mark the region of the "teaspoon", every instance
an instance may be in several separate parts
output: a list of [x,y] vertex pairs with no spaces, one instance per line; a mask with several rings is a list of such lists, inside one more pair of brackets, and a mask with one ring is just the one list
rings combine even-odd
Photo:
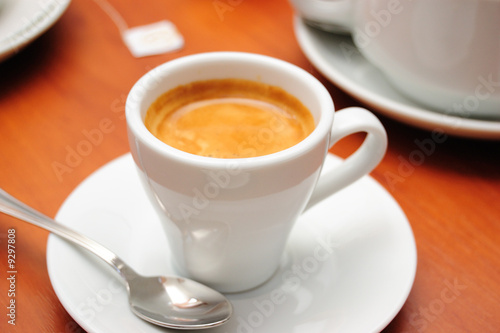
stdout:
[[232,314],[232,305],[222,294],[206,286],[194,281],[179,277],[167,277],[163,276],[145,277],[140,275],[127,265],[115,254],[100,244],[82,235],[46,216],[16,199],[0,188],[0,211],[6,214],[45,229],[71,242],[83,247],[108,263],[125,281],[129,299],[129,304],[133,313],[144,320],[159,326],[176,329],[201,329],[219,326],[227,321]]

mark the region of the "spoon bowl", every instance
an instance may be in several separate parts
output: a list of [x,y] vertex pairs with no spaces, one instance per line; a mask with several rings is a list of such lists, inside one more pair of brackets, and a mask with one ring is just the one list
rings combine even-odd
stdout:
[[[130,305],[133,312],[139,317],[160,326],[166,326],[162,324],[168,321],[170,328],[183,329],[200,329],[218,326],[227,321],[230,302],[221,302],[221,295],[217,292],[208,288],[204,285],[194,281],[178,277],[171,277],[157,276],[155,277],[141,277],[131,282],[129,286]],[[170,299],[171,303],[167,305],[163,300]],[[134,292],[134,288],[141,290],[141,293]],[[135,297],[140,294],[142,297]],[[148,286],[147,290],[143,286]]]
[[232,306],[228,299],[219,292],[192,280],[173,276],[165,276],[145,277],[138,274],[120,258],[104,246],[82,235],[46,216],[16,199],[0,188],[0,211],[6,214],[45,229],[69,241],[86,249],[109,264],[124,280],[129,298],[129,304],[133,313],[143,320],[159,326],[182,330],[192,330],[209,328],[221,325],[228,321],[232,314]]

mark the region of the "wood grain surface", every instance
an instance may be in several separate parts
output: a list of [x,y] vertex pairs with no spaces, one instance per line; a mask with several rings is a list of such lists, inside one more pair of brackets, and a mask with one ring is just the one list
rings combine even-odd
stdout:
[[[361,104],[322,77],[308,61],[299,47],[293,32],[293,11],[287,0],[143,0],[108,0],[130,27],[147,24],[166,19],[174,23],[186,40],[181,51],[135,59],[123,43],[118,28],[103,7],[104,0],[73,0],[65,14],[52,28],[21,52],[0,64],[0,187],[49,216],[55,216],[61,204],[77,185],[102,165],[129,151],[124,118],[124,101],[130,88],[139,77],[157,65],[180,56],[209,51],[243,51],[263,54],[286,60],[311,72],[322,81],[332,94],[337,109]],[[417,244],[418,262],[416,279],[409,297],[401,311],[383,332],[499,332],[500,325],[500,142],[457,138],[449,136],[436,138],[431,133],[402,124],[378,114],[388,132],[389,148],[383,161],[371,174],[398,201],[411,223]],[[48,233],[0,213],[0,332],[47,332],[52,333],[83,332],[61,305],[52,288],[46,269],[46,246]],[[14,228],[16,236],[16,326],[8,324],[9,289],[7,259],[8,230]],[[87,148],[85,156],[67,157],[81,145],[89,131],[105,128],[101,141]],[[355,135],[341,141],[332,151],[344,158],[362,142],[363,135]]]

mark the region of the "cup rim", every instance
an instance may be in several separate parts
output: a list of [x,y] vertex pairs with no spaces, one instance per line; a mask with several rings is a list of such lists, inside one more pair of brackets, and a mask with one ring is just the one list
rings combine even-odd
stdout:
[[[307,153],[316,147],[327,134],[328,140],[328,147],[330,147],[330,134],[334,117],[334,103],[327,89],[314,76],[303,69],[285,61],[265,55],[243,52],[225,52],[211,52],[201,53],[185,56],[168,61],[150,70],[135,83],[128,94],[125,105],[125,116],[128,129],[135,137],[131,142],[139,140],[150,149],[161,155],[165,155],[182,163],[204,167],[227,167],[227,162],[247,167],[256,167],[290,160]],[[147,93],[141,88],[147,81],[158,77],[178,67],[206,62],[223,63],[227,61],[238,61],[244,63],[263,63],[270,65],[296,79],[304,81],[316,98],[320,107],[319,113],[320,117],[316,121],[314,130],[303,140],[291,147],[271,154],[244,158],[218,158],[201,156],[186,152],[170,146],[158,139],[146,128],[141,113],[141,102]],[[233,78],[238,78],[237,73]]]

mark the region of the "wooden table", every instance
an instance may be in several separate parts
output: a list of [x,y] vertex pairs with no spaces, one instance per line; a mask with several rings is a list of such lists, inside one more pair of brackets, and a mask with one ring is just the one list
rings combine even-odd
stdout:
[[[292,24],[293,11],[286,0],[180,0],[108,1],[131,27],[168,19],[174,23],[185,38],[185,45],[182,51],[135,59],[126,48],[114,23],[103,9],[104,1],[74,0],[62,18],[45,34],[20,53],[0,64],[0,187],[49,216],[54,216],[65,199],[77,185],[102,165],[129,151],[123,114],[125,97],[134,82],[148,70],[171,59],[200,52],[230,50],[265,54],[291,62],[311,72],[325,83],[335,100],[337,109],[361,104],[320,76],[305,57],[294,36]],[[415,283],[406,304],[384,332],[498,332],[500,324],[500,142],[449,137],[435,144],[432,152],[410,169],[403,167],[421,148],[415,142],[432,139],[431,133],[413,128],[379,115],[388,132],[389,146],[386,157],[372,174],[398,201],[411,223],[418,247],[418,265]],[[46,252],[47,232],[0,214],[0,313],[0,332],[79,332],[83,331],[66,312],[53,291],[46,269]],[[7,325],[8,285],[6,278],[9,230],[15,228],[17,277],[16,284],[16,326]],[[90,147],[86,154],[69,165],[65,159],[85,138],[85,132],[98,129],[103,120],[110,126],[100,142]],[[333,151],[344,158],[359,145],[363,136],[355,135],[342,141]]]

